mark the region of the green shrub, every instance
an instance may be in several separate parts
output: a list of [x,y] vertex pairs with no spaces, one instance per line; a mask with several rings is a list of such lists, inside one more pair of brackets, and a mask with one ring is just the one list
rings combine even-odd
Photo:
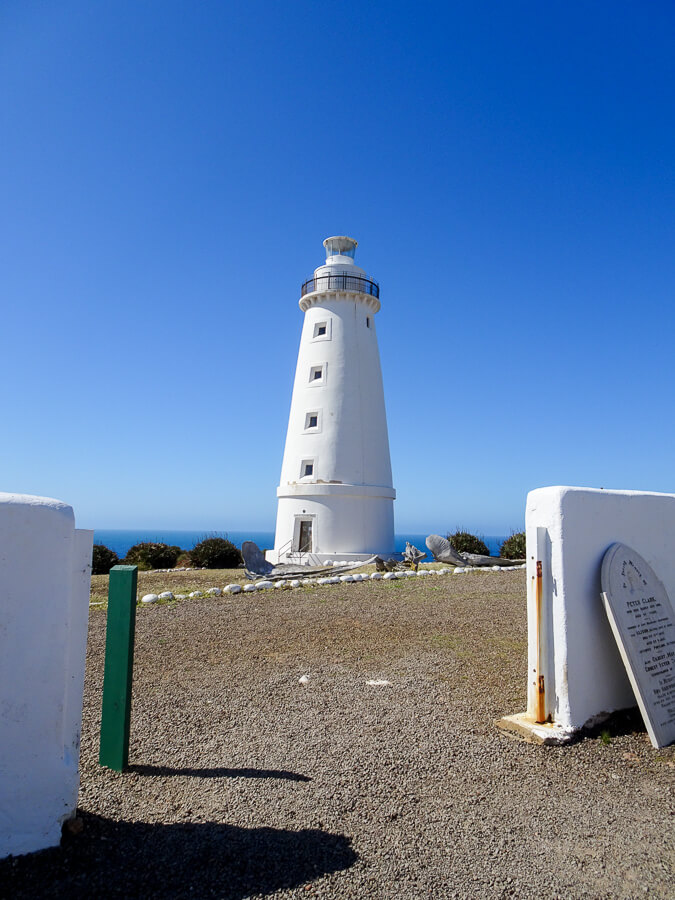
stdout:
[[526,539],[525,532],[519,532],[517,533],[512,533],[510,537],[504,541],[500,548],[500,556],[507,559],[525,559],[526,555]]
[[489,556],[490,552],[486,544],[478,537],[465,531],[458,530],[453,534],[447,534],[446,538],[459,553],[471,553]]
[[126,556],[124,562],[128,565],[137,565],[140,570],[167,568],[173,568],[182,551],[178,546],[171,546],[164,543],[142,542],[131,547]]
[[239,549],[231,542],[224,537],[213,536],[203,540],[190,551],[190,556],[194,566],[212,569],[235,568],[243,561]]
[[119,563],[118,555],[115,552],[104,545],[98,544],[93,546],[92,563],[92,575],[102,575],[109,574],[110,569]]

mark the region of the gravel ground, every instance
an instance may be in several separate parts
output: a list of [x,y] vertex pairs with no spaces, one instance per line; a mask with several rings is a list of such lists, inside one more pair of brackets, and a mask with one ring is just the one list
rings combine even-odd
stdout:
[[[617,717],[600,732],[565,748],[543,748],[509,739],[494,728],[497,717],[524,709],[526,655],[525,574],[521,570],[350,584],[202,599],[138,608],[130,771],[121,775],[97,766],[97,752],[106,614],[94,608],[91,614],[82,744],[82,770],[79,813],[84,829],[65,838],[61,848],[0,862],[0,897],[268,897],[393,898],[508,897],[621,898],[674,896],[675,748],[654,751],[636,714]],[[172,575],[162,577],[163,586],[172,590]]]

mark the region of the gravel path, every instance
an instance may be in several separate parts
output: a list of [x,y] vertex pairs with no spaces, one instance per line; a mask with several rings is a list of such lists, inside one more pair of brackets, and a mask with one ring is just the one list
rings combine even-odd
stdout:
[[[92,611],[84,713],[80,805],[83,833],[65,838],[62,848],[0,862],[0,897],[57,897],[265,897],[396,898],[505,897],[621,898],[674,896],[675,749],[653,750],[639,717],[617,717],[608,730],[564,749],[537,747],[509,739],[495,729],[494,719],[525,708],[525,575],[522,571],[351,584],[196,600],[138,609],[130,772],[120,775],[97,766],[97,747],[106,614]],[[367,685],[367,680],[387,680],[390,685]]]

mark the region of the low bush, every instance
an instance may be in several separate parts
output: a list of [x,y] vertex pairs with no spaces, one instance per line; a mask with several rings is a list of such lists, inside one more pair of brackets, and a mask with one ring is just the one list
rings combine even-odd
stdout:
[[513,534],[503,542],[500,548],[500,556],[507,559],[525,559],[526,555],[526,541],[525,532],[511,533]]
[[142,570],[166,568],[173,568],[178,558],[183,551],[177,546],[171,546],[164,543],[142,542],[131,547],[125,558],[124,563],[128,565],[135,565]]
[[109,574],[111,568],[119,563],[119,557],[114,551],[104,545],[98,544],[93,546],[92,563],[92,575],[104,575]]
[[194,566],[212,569],[235,568],[243,561],[240,551],[234,544],[225,538],[214,536],[203,540],[190,551],[190,557]]
[[490,552],[489,549],[482,539],[470,533],[458,529],[454,534],[447,534],[446,538],[459,553],[471,553],[489,556]]

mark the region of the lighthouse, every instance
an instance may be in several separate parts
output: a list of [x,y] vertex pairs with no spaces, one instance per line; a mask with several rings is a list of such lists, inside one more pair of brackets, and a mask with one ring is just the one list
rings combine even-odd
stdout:
[[353,262],[358,241],[344,235],[324,239],[326,260],[302,286],[299,305],[304,314],[280,483],[277,491],[278,507],[274,550],[268,553],[269,561],[318,564],[330,559],[356,561],[378,554],[390,555],[394,550],[393,487],[383,387],[375,321],[380,306],[379,285]]

